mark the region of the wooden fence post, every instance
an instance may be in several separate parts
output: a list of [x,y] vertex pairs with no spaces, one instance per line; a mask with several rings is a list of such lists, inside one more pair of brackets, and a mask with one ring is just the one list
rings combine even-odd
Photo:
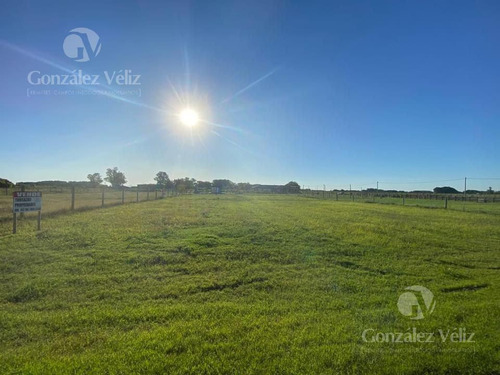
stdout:
[[124,204],[124,197],[125,189],[123,186],[122,188],[121,203]]
[[137,189],[136,194],[136,203],[140,202],[139,201],[139,189]]
[[[24,218],[24,212],[21,212],[19,216],[20,218]],[[21,191],[24,192],[25,190],[25,185],[22,185],[21,187]]]
[[17,214],[15,211],[13,214],[13,234],[16,234],[17,230]]
[[38,210],[37,226],[37,230],[40,231],[41,229],[41,210]]
[[446,197],[445,200],[444,208],[447,209],[448,203],[448,197]]
[[101,207],[104,207],[105,195],[105,191],[103,187],[102,192],[101,203]]
[[158,190],[156,188],[155,191],[155,200],[158,199],[157,195],[158,195],[157,192],[158,194]]
[[75,186],[72,186],[71,193],[71,210],[73,211],[75,208]]
[[149,198],[150,190],[148,186],[147,193],[147,199],[149,202]]

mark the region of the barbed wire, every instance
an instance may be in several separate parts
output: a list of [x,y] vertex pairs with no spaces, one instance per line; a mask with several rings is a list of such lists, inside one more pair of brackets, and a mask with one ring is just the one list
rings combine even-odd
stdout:
[[[468,182],[469,180],[482,181],[495,180],[500,180],[500,177],[463,177],[459,178],[443,179],[437,180],[415,181],[373,181],[361,183],[356,182],[351,184],[341,184],[347,186],[351,186],[355,189],[360,186],[367,187],[375,186],[383,184],[388,185],[406,185],[425,184],[429,184],[449,182],[456,182],[460,181],[464,182],[466,178]],[[306,188],[311,188],[316,187],[316,190],[320,190],[321,185],[315,184],[310,184],[312,185],[306,183],[302,185]]]

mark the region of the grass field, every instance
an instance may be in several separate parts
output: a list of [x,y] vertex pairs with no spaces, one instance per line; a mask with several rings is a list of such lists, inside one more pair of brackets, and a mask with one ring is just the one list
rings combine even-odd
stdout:
[[[20,221],[17,235],[0,235],[0,372],[37,374],[76,373],[203,373],[226,374],[449,373],[500,374],[500,292],[500,214],[479,213],[314,199],[294,196],[208,195],[171,198],[45,218],[38,234],[30,220]],[[474,335],[473,342],[445,342],[419,343],[365,342],[361,336],[367,328],[380,333],[411,332],[457,332],[461,328]],[[436,307],[433,313],[418,321],[401,315],[396,304],[406,287],[419,284],[434,292]]]
[[[71,189],[58,189],[45,187],[45,189],[39,188],[33,188],[28,190],[41,190],[43,195],[42,216],[71,212]],[[302,195],[311,198],[333,200],[344,202],[357,202],[398,205],[403,205],[403,198],[354,194],[354,201],[349,193],[336,195],[332,192],[315,191],[314,194],[303,190]],[[454,200],[450,198],[447,203],[447,209],[471,212],[489,213],[500,215],[500,196],[486,196],[487,202],[480,198],[469,201]],[[0,191],[0,236],[12,232],[12,193],[20,188],[12,188]],[[77,189],[75,196],[75,210],[82,210],[98,208],[102,208],[102,188]],[[149,195],[146,191],[140,191],[138,195],[134,189],[128,189],[124,191],[124,203],[142,202],[162,197],[162,191],[150,191]],[[446,202],[442,199],[411,198],[406,197],[404,202],[405,206],[412,206],[444,209]],[[122,191],[106,188],[104,206],[108,207],[122,203]],[[33,218],[37,217],[37,211],[23,214],[28,218]],[[169,197],[177,193],[170,191],[165,191],[165,196]],[[474,198],[470,195],[469,199]],[[496,201],[492,202],[493,197]]]
[[[42,191],[43,202],[42,207],[43,214],[49,214],[65,212],[70,210],[71,206],[71,190],[54,193]],[[102,189],[88,189],[84,191],[77,191],[75,198],[75,210],[98,208],[102,206]],[[6,194],[0,194],[0,235],[4,234],[2,222],[11,221],[12,215],[12,193],[14,190],[18,191],[21,189],[12,189]],[[148,193],[142,190],[138,195],[135,191],[126,191],[124,195],[124,203],[129,203],[136,202],[137,198],[141,202],[155,198],[155,192]],[[105,189],[105,206],[110,206],[122,203],[122,192],[118,190]],[[37,213],[24,213],[28,217],[35,217]],[[157,192],[158,196],[161,196],[161,192]],[[30,189],[34,191],[38,189]]]

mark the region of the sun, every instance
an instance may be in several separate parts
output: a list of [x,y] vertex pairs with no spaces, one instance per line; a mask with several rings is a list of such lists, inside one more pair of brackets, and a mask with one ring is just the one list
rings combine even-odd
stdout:
[[193,127],[197,125],[199,121],[199,117],[197,112],[190,108],[184,108],[186,109],[182,110],[179,116],[181,123],[188,127]]

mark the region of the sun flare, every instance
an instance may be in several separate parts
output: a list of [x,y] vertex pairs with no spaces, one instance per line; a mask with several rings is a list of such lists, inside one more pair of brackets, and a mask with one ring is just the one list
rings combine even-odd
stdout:
[[181,112],[179,116],[181,123],[188,127],[192,127],[197,125],[199,121],[199,117],[197,112],[192,109],[188,108],[186,108]]

